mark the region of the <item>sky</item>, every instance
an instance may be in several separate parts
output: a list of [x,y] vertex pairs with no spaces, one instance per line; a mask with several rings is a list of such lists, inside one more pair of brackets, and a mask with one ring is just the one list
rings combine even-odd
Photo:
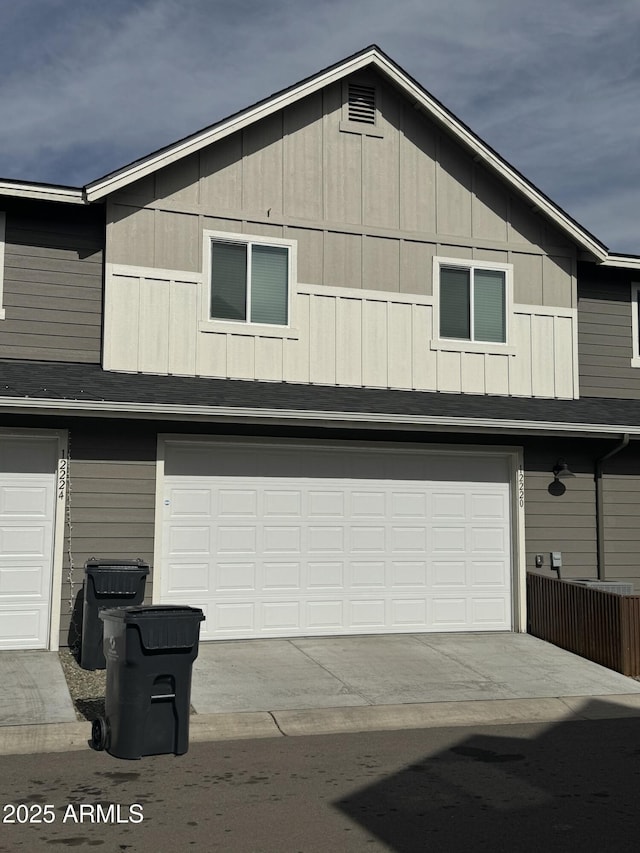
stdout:
[[374,0],[49,0],[24,0],[0,3],[0,179],[81,186],[304,79],[374,43],[551,199],[614,252],[640,254],[640,101],[637,94],[640,81],[640,0]]

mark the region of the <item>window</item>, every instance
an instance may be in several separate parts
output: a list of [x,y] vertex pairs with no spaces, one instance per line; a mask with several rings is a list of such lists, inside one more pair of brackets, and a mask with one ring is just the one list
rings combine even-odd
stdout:
[[438,339],[465,341],[477,344],[507,344],[508,308],[510,288],[510,269],[508,265],[468,262],[451,259],[436,259],[434,265],[434,276],[438,318]]
[[243,237],[239,235],[223,235],[204,232],[209,248],[208,264],[210,280],[208,319],[218,321],[285,326],[289,324],[289,298],[291,274],[291,244],[285,241]]

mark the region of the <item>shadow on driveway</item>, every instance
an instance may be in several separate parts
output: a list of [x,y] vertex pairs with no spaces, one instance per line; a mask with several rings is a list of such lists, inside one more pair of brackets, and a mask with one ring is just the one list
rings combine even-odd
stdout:
[[[623,851],[637,849],[640,794],[640,719],[624,718],[622,709],[618,719],[570,720],[550,726],[531,739],[531,728],[521,725],[503,726],[466,737],[443,751],[428,754],[392,775],[337,801],[335,806],[395,853],[451,853],[475,851],[536,851]],[[595,701],[585,704],[585,716],[594,717],[616,710]]]

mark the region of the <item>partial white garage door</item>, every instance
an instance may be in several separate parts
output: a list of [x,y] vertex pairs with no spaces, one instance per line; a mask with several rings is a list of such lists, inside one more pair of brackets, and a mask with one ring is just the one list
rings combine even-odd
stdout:
[[50,618],[57,453],[57,439],[0,437],[0,649],[32,649],[47,648]]
[[236,444],[186,444],[166,443],[160,596],[162,602],[192,604],[206,610],[203,639],[428,631],[506,630],[512,627],[510,501],[508,465],[505,457],[377,449],[358,450],[336,447]]

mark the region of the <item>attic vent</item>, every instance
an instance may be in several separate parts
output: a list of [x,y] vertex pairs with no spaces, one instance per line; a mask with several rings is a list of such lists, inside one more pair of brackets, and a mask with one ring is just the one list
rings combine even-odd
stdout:
[[349,121],[375,125],[376,114],[375,91],[374,87],[353,84],[349,84],[348,89],[348,117]]

